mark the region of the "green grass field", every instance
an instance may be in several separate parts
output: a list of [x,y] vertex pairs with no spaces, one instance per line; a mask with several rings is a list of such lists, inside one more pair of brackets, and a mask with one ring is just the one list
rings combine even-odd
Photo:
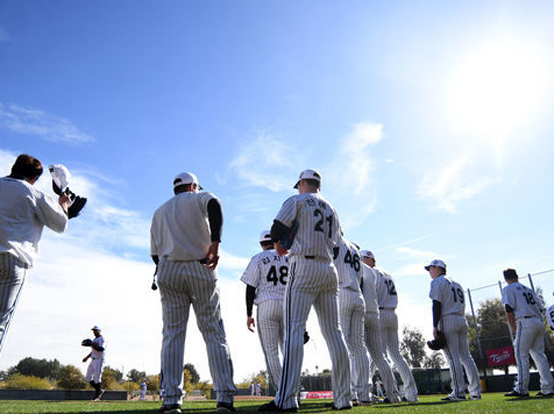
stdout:
[[[546,398],[532,397],[526,400],[508,399],[499,393],[489,394],[484,394],[482,401],[467,401],[454,403],[440,401],[441,396],[422,396],[419,403],[411,404],[407,403],[390,405],[380,404],[368,407],[355,407],[348,412],[354,414],[369,414],[373,413],[394,414],[547,414],[554,413],[554,398]],[[97,403],[77,401],[58,402],[44,401],[0,401],[0,414],[40,414],[44,413],[53,414],[78,413],[124,413],[128,414],[137,413],[156,413],[161,402],[121,401],[106,401]],[[183,412],[195,414],[215,413],[215,402],[211,401],[186,402],[183,406]],[[303,402],[300,413],[331,413],[336,412],[325,406],[331,400],[316,400]],[[239,401],[235,403],[238,412],[254,414],[256,410],[263,402],[257,401]]]

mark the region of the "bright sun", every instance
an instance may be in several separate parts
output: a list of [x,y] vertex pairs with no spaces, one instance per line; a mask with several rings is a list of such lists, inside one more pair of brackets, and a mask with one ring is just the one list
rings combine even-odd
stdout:
[[506,135],[528,122],[532,120],[544,100],[550,82],[549,73],[545,59],[535,45],[525,44],[515,40],[491,43],[478,48],[464,56],[460,56],[460,64],[456,67],[447,87],[447,97],[449,104],[447,109],[450,120],[456,128],[465,132],[485,135],[496,144],[501,144]]

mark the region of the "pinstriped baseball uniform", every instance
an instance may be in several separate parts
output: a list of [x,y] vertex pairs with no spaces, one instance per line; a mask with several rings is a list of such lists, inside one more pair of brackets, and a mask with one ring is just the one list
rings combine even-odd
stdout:
[[49,228],[58,233],[65,231],[68,221],[68,217],[58,203],[24,180],[7,177],[2,177],[0,181],[0,350],[3,343],[17,304],[27,272],[32,266],[38,250],[38,246],[44,226]]
[[395,377],[390,366],[384,357],[381,336],[379,317],[379,310],[376,291],[376,273],[368,266],[362,262],[363,294],[365,302],[365,339],[366,345],[372,360],[376,365],[383,383],[387,397],[391,403],[400,402],[400,399]]
[[312,305],[317,313],[321,330],[328,347],[332,363],[332,376],[334,405],[338,408],[351,406],[350,371],[347,349],[339,326],[338,305],[338,283],[337,272],[333,262],[333,249],[340,242],[339,218],[332,206],[318,193],[311,192],[293,196],[285,201],[275,220],[290,228],[295,220],[298,224],[298,230],[289,252],[290,274],[285,293],[285,343],[282,376],[274,404],[281,409],[288,409],[298,407],[296,395],[299,389],[299,382],[303,356],[303,340],[307,318]]
[[282,368],[278,350],[283,349],[284,333],[284,322],[283,303],[289,270],[288,257],[280,257],[273,248],[261,252],[252,257],[241,278],[244,283],[256,288],[256,294],[254,302],[257,307],[257,322],[258,332],[271,382],[275,390],[278,386]]
[[395,310],[398,304],[398,296],[394,282],[391,276],[383,270],[374,266],[373,269],[377,276],[376,281],[376,289],[380,315],[379,315],[383,348],[387,353],[399,372],[403,383],[403,388],[402,393],[405,399],[413,403],[418,400],[417,394],[418,390],[410,368],[401,354],[399,349],[398,328],[398,319]]
[[184,364],[184,349],[187,324],[191,304],[195,313],[198,326],[206,345],[210,370],[218,402],[232,404],[236,390],[233,380],[233,368],[220,310],[219,289],[217,285],[217,271],[209,269],[199,261],[205,257],[211,242],[207,211],[210,200],[216,198],[213,194],[205,192],[185,192],[177,194],[160,207],[154,214],[151,229],[151,255],[159,257],[158,272],[158,283],[161,297],[163,320],[163,337],[161,357],[161,383],[164,405],[180,404],[183,395],[182,384]]
[[105,352],[106,344],[102,335],[100,335],[92,340],[94,344],[98,345],[99,347],[104,348],[104,351],[99,351],[91,347],[91,361],[88,366],[86,376],[86,381],[88,382],[92,381],[95,383],[101,383],[103,369],[104,367],[105,356]]
[[446,346],[443,350],[448,361],[452,380],[452,393],[459,398],[465,398],[465,392],[466,386],[463,369],[465,369],[469,382],[468,389],[470,396],[481,396],[481,388],[479,374],[475,363],[470,353],[468,338],[468,325],[464,315],[465,309],[465,299],[464,292],[459,283],[444,275],[440,275],[431,281],[430,298],[441,303],[441,318],[438,328],[444,332],[446,339]]
[[366,402],[370,402],[369,379],[369,360],[364,342],[364,321],[365,305],[360,286],[362,275],[362,266],[359,249],[351,243],[342,238],[338,257],[335,260],[339,278],[339,308],[340,324],[349,351],[351,367],[352,399]]
[[542,302],[532,290],[518,282],[514,282],[503,288],[502,303],[509,306],[513,311],[516,323],[516,337],[514,343],[515,355],[518,371],[518,375],[514,390],[521,394],[528,394],[529,375],[529,355],[531,355],[539,372],[542,393],[551,395],[554,391],[554,379],[551,374],[548,361],[544,351],[544,344],[546,332],[542,320],[541,310]]

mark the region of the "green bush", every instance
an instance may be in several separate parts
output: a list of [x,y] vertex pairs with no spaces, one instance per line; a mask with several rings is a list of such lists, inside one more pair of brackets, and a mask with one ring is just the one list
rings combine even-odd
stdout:
[[66,365],[61,368],[60,373],[60,379],[57,383],[57,387],[60,389],[69,390],[81,390],[86,387],[86,383],[85,378],[81,372],[78,368],[72,365]]
[[27,376],[19,374],[13,374],[7,378],[4,382],[4,388],[7,389],[34,390],[49,390],[53,388],[51,383],[48,380],[33,376]]

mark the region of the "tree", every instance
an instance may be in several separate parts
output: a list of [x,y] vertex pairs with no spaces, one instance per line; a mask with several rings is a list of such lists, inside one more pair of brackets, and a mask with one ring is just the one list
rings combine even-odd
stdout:
[[409,365],[413,368],[420,368],[424,362],[426,357],[426,353],[425,349],[426,341],[421,331],[416,328],[412,328],[407,326],[403,330],[403,337],[401,343],[400,350],[402,355],[406,360]]
[[[479,303],[476,318],[471,315],[466,315],[470,328],[469,337],[471,353],[479,368],[483,369],[487,368],[486,354],[486,350],[512,346],[511,339],[506,317],[505,311],[500,299],[497,298],[493,299],[488,299],[483,302]],[[482,358],[478,348],[477,335],[475,324],[477,325],[481,347]]]
[[191,392],[193,388],[191,381],[192,376],[191,375],[189,370],[188,369],[184,369],[183,374],[183,389],[187,394]]
[[72,365],[64,365],[60,370],[60,378],[57,382],[57,387],[61,389],[70,390],[81,390],[85,388],[87,384],[85,378],[81,372],[78,368]]
[[55,380],[60,379],[60,374],[61,366],[60,362],[56,359],[49,361],[45,359],[37,359],[30,357],[28,357],[23,359],[15,366],[9,369],[9,375],[17,373],[26,376],[34,376],[40,378],[49,378]]
[[199,382],[200,380],[200,376],[192,363],[188,363],[184,365],[184,369],[188,369],[189,372],[191,376],[191,384],[195,384]]
[[133,369],[128,372],[127,377],[129,381],[134,382],[138,384],[140,384],[145,377],[146,379],[146,374],[147,373]]
[[424,367],[427,368],[434,368],[439,369],[443,368],[446,364],[445,360],[442,353],[437,351],[433,351],[430,355],[426,356],[424,362]]
[[104,372],[107,370],[111,371],[114,378],[116,382],[122,382],[123,380],[123,373],[119,370],[110,366],[105,366],[104,371]]
[[147,390],[153,392],[158,392],[160,388],[159,379],[159,375],[150,375],[146,377],[147,383]]

